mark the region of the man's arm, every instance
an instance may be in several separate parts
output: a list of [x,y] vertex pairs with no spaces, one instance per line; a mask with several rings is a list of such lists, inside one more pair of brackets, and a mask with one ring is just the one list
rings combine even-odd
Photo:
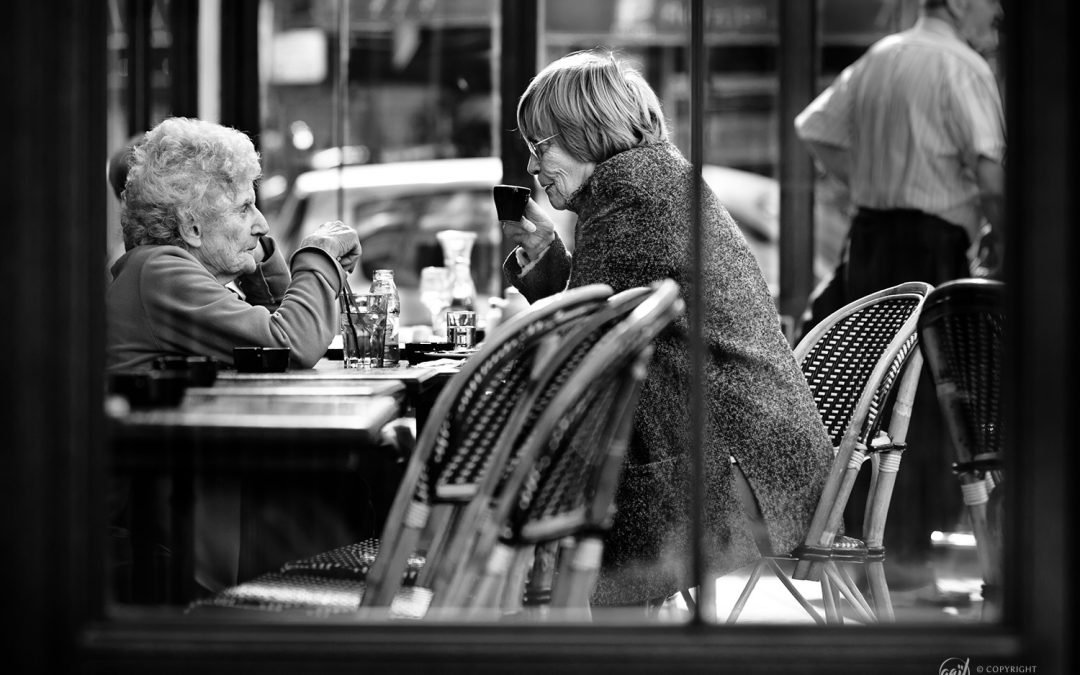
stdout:
[[976,179],[980,194],[980,210],[984,219],[989,225],[983,227],[976,254],[976,263],[979,271],[972,271],[977,276],[999,277],[1005,256],[1004,189],[1004,168],[1001,163],[986,157],[980,157],[976,166]]
[[846,149],[836,145],[805,139],[803,140],[811,154],[823,171],[847,186],[850,176],[850,155]]
[[1004,210],[1003,205],[1005,172],[1001,163],[986,157],[980,157],[976,169],[976,178],[980,194],[980,206],[983,215],[990,224],[999,238],[1004,234]]
[[851,157],[848,145],[850,136],[849,125],[852,110],[846,86],[855,66],[850,66],[826,89],[822,92],[802,111],[795,117],[794,124],[797,135],[815,159],[820,169],[847,186],[850,175]]

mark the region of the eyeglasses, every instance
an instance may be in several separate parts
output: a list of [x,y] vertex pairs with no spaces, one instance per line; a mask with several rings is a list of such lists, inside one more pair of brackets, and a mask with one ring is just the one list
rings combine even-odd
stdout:
[[544,152],[539,146],[551,140],[560,134],[556,133],[538,141],[532,142],[527,139],[523,139],[531,155],[539,161],[542,159]]

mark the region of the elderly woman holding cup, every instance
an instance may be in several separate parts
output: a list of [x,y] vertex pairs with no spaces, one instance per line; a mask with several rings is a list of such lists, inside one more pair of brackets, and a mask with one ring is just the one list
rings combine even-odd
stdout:
[[[685,315],[658,337],[635,417],[633,435],[616,500],[617,512],[605,543],[604,564],[592,602],[599,605],[653,604],[691,584],[689,502],[691,479],[705,483],[708,572],[714,576],[737,569],[761,556],[742,508],[737,485],[748,486],[768,525],[768,546],[778,553],[790,550],[803,539],[831,462],[831,445],[806,382],[781,331],[778,314],[758,264],[733,220],[705,183],[700,183],[700,204],[706,254],[703,265],[705,372],[691,374]],[[575,52],[550,64],[535,77],[519,100],[516,123],[531,153],[528,166],[555,209],[577,213],[573,257],[568,252],[544,209],[530,199],[520,220],[502,221],[504,235],[518,246],[504,262],[504,275],[531,301],[573,287],[604,282],[619,291],[671,277],[690,298],[694,182],[701,179],[671,141],[658,98],[639,72],[605,52]],[[704,433],[705,476],[690,476],[691,426],[686,392],[692,377],[706,377],[707,405]]]
[[[293,367],[310,368],[324,355],[336,331],[337,298],[361,251],[356,231],[339,222],[326,223],[303,241],[288,263],[269,236],[267,222],[255,204],[255,182],[261,173],[258,155],[249,137],[237,130],[197,119],[171,118],[154,127],[132,153],[122,196],[122,226],[129,249],[112,267],[113,280],[107,291],[107,367],[112,371],[149,368],[159,356],[206,356],[229,365],[235,346],[288,347]],[[260,501],[243,496],[240,479],[200,479],[196,489],[196,580],[206,588],[217,591],[238,581],[241,541],[256,552],[243,557],[267,568],[286,560],[356,540],[357,532],[338,506],[321,501],[321,496],[289,484],[260,491],[274,498]]]
[[266,220],[255,204],[255,182],[261,172],[258,155],[250,139],[240,131],[202,120],[173,117],[154,127],[134,150],[123,194],[121,222],[130,249],[112,267],[113,280],[107,291],[107,365],[111,370],[147,367],[160,355],[201,355],[231,364],[234,346],[289,347],[292,366],[309,368],[323,356],[336,331],[337,301],[345,276],[357,263],[361,251],[356,231],[340,222],[326,223],[305,239],[287,264],[270,237]]

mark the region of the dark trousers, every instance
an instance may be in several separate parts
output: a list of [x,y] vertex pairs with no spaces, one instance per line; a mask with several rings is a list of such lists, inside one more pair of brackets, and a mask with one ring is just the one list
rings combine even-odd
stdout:
[[[963,228],[921,211],[859,209],[852,221],[845,253],[832,281],[812,299],[811,315],[802,333],[843,305],[877,291],[909,281],[924,281],[935,286],[949,280],[970,276],[967,254],[970,239]],[[924,368],[914,403],[905,451],[892,500],[885,535],[887,569],[891,569],[890,582],[897,586],[914,586],[931,581],[930,573],[925,564],[931,555],[930,534],[933,530],[953,530],[964,511],[957,481],[951,473],[953,452],[928,369]],[[864,470],[853,492],[845,518],[847,528],[860,533],[869,483],[869,470]]]
[[846,265],[845,294],[850,301],[879,290],[910,281],[924,281],[934,285],[970,275],[967,253],[970,243],[966,230],[934,216],[914,210],[881,210],[859,209],[853,219],[845,255]]

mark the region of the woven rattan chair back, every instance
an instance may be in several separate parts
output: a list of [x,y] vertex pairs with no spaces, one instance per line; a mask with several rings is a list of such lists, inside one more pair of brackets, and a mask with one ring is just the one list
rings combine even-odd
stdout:
[[[512,475],[505,477],[491,509],[477,519],[476,534],[467,562],[449,584],[448,606],[515,609],[522,599],[524,574],[536,544],[586,536],[593,540],[592,551],[598,555],[603,532],[609,526],[613,500],[639,390],[655,337],[684,309],[675,283],[667,280],[657,285],[643,300],[638,296],[633,303],[616,304],[618,322],[608,324],[546,406],[521,448]],[[587,603],[589,583],[580,583],[567,570],[560,581],[580,589],[570,593],[554,593],[560,604]]]
[[961,279],[942,284],[930,294],[919,320],[920,344],[931,374],[955,453],[953,468],[959,481],[965,506],[971,521],[983,582],[984,615],[998,611],[1001,556],[1001,540],[997,525],[999,516],[991,506],[1000,507],[1003,450],[1007,431],[1002,413],[1002,382],[1005,334],[1004,283],[983,279]]
[[[602,336],[605,330],[644,299],[648,289],[632,289],[612,297],[606,302],[586,309],[588,313],[575,314],[571,322],[563,323],[558,329],[559,335],[546,344],[545,358],[530,363],[530,372],[513,372],[515,393],[528,387],[532,389],[528,405],[496,406],[497,416],[487,409],[489,404],[468,406],[467,426],[483,430],[486,448],[493,446],[493,437],[506,430],[517,431],[513,441],[505,447],[512,449],[502,470],[504,475],[512,471],[516,456],[513,452],[532,429],[537,419],[569,375],[573,373],[589,350]],[[444,459],[441,466],[431,472],[435,475],[433,500],[460,500],[474,496],[480,480],[487,473],[476,462],[475,453],[459,452],[456,456]],[[555,349],[562,353],[558,358],[548,358]],[[515,371],[526,370],[517,362]],[[547,373],[539,373],[539,368],[547,368]]]
[[[790,554],[766,552],[727,620],[736,621],[764,568],[776,574],[808,613],[819,622],[826,622],[794,586],[775,558],[795,558],[794,579],[822,579],[829,618],[839,619],[839,611],[829,605],[835,590],[846,596],[866,621],[876,620],[874,610],[832,564],[830,577],[822,577],[823,566],[836,560],[866,561],[869,540],[883,559],[880,542],[907,429],[910,409],[922,364],[916,336],[917,319],[932,285],[912,281],[865,296],[834,312],[802,339],[793,352],[806,378],[834,448],[834,458],[803,544]],[[857,474],[866,458],[872,458],[873,474],[863,534],[868,541],[837,537],[842,528],[843,514]],[[884,588],[876,594],[887,614],[892,610]],[[883,429],[887,429],[887,444],[878,440]],[[888,409],[893,413],[887,420],[883,413]]]
[[505,433],[512,411],[534,393],[529,384],[535,361],[558,343],[563,330],[602,306],[612,292],[609,286],[593,285],[570,290],[538,302],[500,326],[441,391],[422,432],[388,516],[378,554],[368,575],[368,585],[363,604],[368,607],[389,606],[409,571],[409,559],[421,552],[425,557],[421,577],[439,555],[445,542],[452,537],[458,511],[478,494],[475,485],[489,471],[500,471],[496,463],[507,457],[496,457],[497,440]]
[[842,477],[856,444],[869,442],[879,422],[877,414],[888,393],[889,376],[898,372],[898,356],[910,353],[914,340],[917,318],[931,286],[921,282],[910,282],[877,292],[848,304],[825,319],[800,341],[793,353],[803,371],[828,433],[833,442],[836,455],[809,530],[808,543],[826,543],[813,540],[823,537],[827,527],[834,532],[839,524],[833,511]]
[[[806,378],[834,447],[839,448],[851,429],[854,417],[863,412],[859,405],[876,366],[893,343],[897,335],[921,305],[929,286],[904,285],[865,297],[839,310],[821,323],[796,346],[795,356]],[[857,425],[855,431],[865,435],[871,430],[864,425]]]
[[[562,330],[558,339],[548,342],[545,355],[538,358],[528,387],[529,391],[504,425],[504,435],[496,442],[500,450],[491,463],[501,468],[498,473],[474,473],[467,467],[448,467],[441,472],[435,486],[435,500],[453,499],[462,494],[476,495],[477,490],[483,491],[493,499],[499,495],[506,480],[513,472],[519,457],[518,453],[537,421],[566,382],[578,369],[583,359],[609,329],[628,314],[650,294],[649,288],[635,288],[621,292]],[[489,507],[488,499],[474,499],[460,511],[458,526],[464,535],[450,538],[442,552],[445,564],[438,561],[425,567],[418,579],[418,584],[426,588],[444,588],[457,573],[472,545],[471,535],[472,525]],[[445,602],[443,597],[435,605],[440,606]]]
[[921,344],[955,443],[957,470],[987,473],[999,470],[1006,436],[1001,402],[1005,331],[1004,284],[998,281],[983,279],[962,279],[943,284],[930,293],[919,321]]

